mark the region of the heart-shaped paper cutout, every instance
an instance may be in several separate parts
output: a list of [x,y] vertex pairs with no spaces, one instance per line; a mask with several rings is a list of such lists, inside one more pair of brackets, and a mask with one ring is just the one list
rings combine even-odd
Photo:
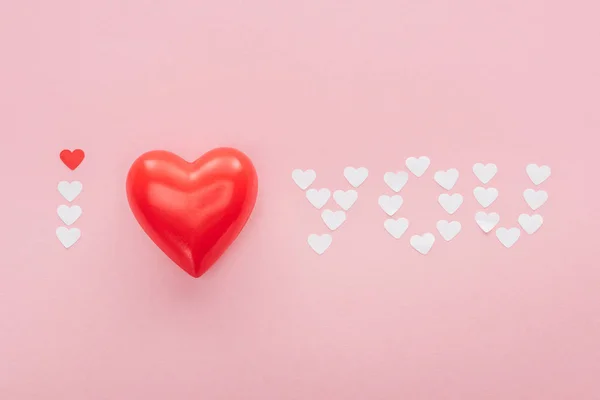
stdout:
[[173,261],[190,275],[197,278],[206,272],[219,258],[236,238],[245,225],[254,207],[257,194],[257,176],[253,164],[245,154],[233,148],[218,148],[208,152],[190,164],[178,156],[166,151],[154,151],[143,154],[131,166],[126,182],[128,200],[133,214],[150,239]]
[[76,149],[72,151],[67,149],[60,152],[60,158],[62,161],[69,169],[74,170],[81,164],[85,157],[85,153],[80,149]]

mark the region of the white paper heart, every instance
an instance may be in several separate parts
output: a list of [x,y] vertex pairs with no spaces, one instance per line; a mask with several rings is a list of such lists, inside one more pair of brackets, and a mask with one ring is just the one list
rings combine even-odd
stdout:
[[487,184],[496,174],[498,170],[497,166],[493,163],[489,163],[485,165],[481,163],[476,163],[473,167],[473,171],[476,176],[483,184]]
[[83,186],[81,182],[77,181],[70,182],[66,181],[60,181],[57,187],[59,192],[67,201],[72,202],[82,191]]
[[543,219],[541,215],[537,214],[531,215],[525,214],[521,214],[518,219],[519,223],[525,232],[529,234],[533,234],[541,227],[543,223]]
[[62,244],[67,249],[71,247],[80,239],[81,235],[81,231],[77,228],[72,228],[60,227],[56,229],[56,235],[59,240]]
[[478,186],[473,191],[475,197],[479,204],[485,208],[489,207],[497,198],[499,194],[498,190],[495,188],[485,188]]
[[309,201],[315,208],[320,209],[326,204],[331,196],[330,190],[325,188],[319,189],[313,189],[306,190],[306,196]]
[[479,227],[486,233],[488,233],[493,230],[498,223],[500,219],[500,215],[494,212],[488,214],[488,213],[482,211],[475,213],[475,220]]
[[399,210],[403,203],[403,198],[399,195],[387,196],[389,195],[381,195],[378,200],[378,203],[384,212],[390,216],[392,216]]
[[298,187],[304,190],[308,188],[316,179],[316,172],[311,169],[304,171],[300,169],[294,169],[292,172],[292,178]]
[[390,235],[396,239],[399,239],[407,230],[409,225],[409,221],[405,218],[399,218],[395,220],[393,219],[386,219],[384,222],[384,228]]
[[445,171],[437,171],[434,175],[434,180],[442,187],[447,190],[451,190],[456,183],[459,177],[459,172],[456,168],[452,168]]
[[340,210],[336,211],[331,211],[333,210],[325,209],[321,214],[322,219],[328,228],[333,231],[340,227],[344,223],[346,219],[346,213]]
[[447,241],[451,240],[460,232],[462,227],[459,221],[454,221],[450,222],[446,220],[441,220],[437,222],[436,226],[441,236]]
[[324,234],[320,235],[314,234],[310,234],[308,237],[308,244],[317,254],[322,255],[330,246],[332,242],[332,236],[329,234]]
[[344,170],[344,175],[347,180],[353,187],[357,188],[367,179],[368,175],[368,169],[364,167],[355,168],[353,167],[346,167]]
[[76,222],[82,214],[82,208],[76,205],[74,206],[60,205],[57,209],[57,213],[59,217],[65,225],[69,226]]
[[532,209],[532,210],[536,210],[542,206],[548,199],[548,193],[542,190],[536,191],[532,189],[528,189],[523,192],[524,198],[527,203]]
[[531,180],[536,186],[542,183],[550,177],[551,173],[551,169],[548,165],[539,166],[536,164],[530,164],[526,166],[526,171],[528,175]]
[[496,235],[500,242],[507,248],[512,247],[520,237],[520,229],[516,228],[512,228],[508,229],[503,227],[501,227],[496,230]]
[[333,195],[335,202],[343,209],[347,211],[353,206],[356,201],[358,197],[357,191],[351,189],[346,191],[340,190],[336,190]]
[[408,173],[404,171],[400,171],[396,173],[390,172],[386,172],[384,175],[384,182],[396,193],[400,191],[406,184],[408,180]]
[[435,241],[435,236],[431,233],[425,233],[422,235],[413,235],[410,240],[411,246],[421,254],[425,255],[429,252],[433,245]]
[[447,213],[452,214],[456,212],[463,202],[463,195],[455,193],[451,195],[444,193],[438,197],[438,202]]
[[422,156],[418,158],[410,157],[406,159],[405,163],[407,167],[415,176],[420,177],[423,175],[428,168],[430,164],[430,160],[427,156]]

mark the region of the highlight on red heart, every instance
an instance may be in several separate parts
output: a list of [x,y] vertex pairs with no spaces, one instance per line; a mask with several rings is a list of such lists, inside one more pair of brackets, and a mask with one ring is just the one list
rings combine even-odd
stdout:
[[126,187],[128,201],[135,218],[148,236],[170,259],[191,276],[197,278],[204,274],[221,256],[238,236],[248,220],[256,202],[258,182],[256,171],[250,159],[241,151],[231,148],[215,148],[191,163],[168,151],[151,151],[142,155],[134,161],[127,176]]
[[84,151],[80,149],[76,149],[72,151],[68,149],[60,151],[60,158],[62,161],[69,169],[74,170],[82,163],[85,157]]

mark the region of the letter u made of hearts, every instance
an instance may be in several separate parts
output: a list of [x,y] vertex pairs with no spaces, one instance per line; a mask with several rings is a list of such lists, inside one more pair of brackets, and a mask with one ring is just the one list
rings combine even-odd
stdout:
[[197,278],[204,274],[221,256],[238,236],[248,220],[256,202],[258,183],[256,171],[251,161],[244,153],[232,148],[217,148],[206,153],[191,163],[168,151],[152,151],[144,154],[134,161],[127,176],[126,188],[129,205],[139,224],[152,241],[174,262],[191,276]]

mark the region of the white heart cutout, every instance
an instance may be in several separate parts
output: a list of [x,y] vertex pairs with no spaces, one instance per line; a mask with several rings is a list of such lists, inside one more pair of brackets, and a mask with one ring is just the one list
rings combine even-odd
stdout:
[[451,240],[460,232],[462,227],[459,221],[452,221],[450,222],[446,220],[441,220],[437,222],[436,226],[441,236],[447,241]]
[[384,212],[390,216],[392,216],[399,210],[403,203],[403,198],[399,195],[387,196],[389,195],[381,195],[378,200],[378,203]]
[[384,222],[384,228],[390,235],[396,239],[398,239],[405,233],[409,226],[409,221],[405,218],[399,218],[395,220],[393,219],[386,219]]
[[347,180],[353,187],[357,188],[367,179],[368,175],[368,169],[364,167],[355,168],[353,167],[346,167],[344,170],[344,175]]
[[395,173],[393,172],[386,172],[384,175],[384,181],[395,193],[399,192],[406,184],[408,180],[408,173],[404,171],[399,171]]
[[300,169],[294,169],[292,172],[292,179],[300,189],[305,190],[315,181],[316,177],[316,172],[311,169],[304,171]]
[[331,196],[330,190],[325,188],[321,189],[313,189],[306,190],[306,196],[309,201],[315,208],[320,209],[326,204]]
[[456,168],[452,168],[445,171],[437,171],[434,175],[434,180],[443,188],[447,190],[451,190],[456,183],[459,177],[459,172]]
[[501,227],[496,230],[496,235],[500,242],[507,248],[512,247],[520,237],[520,229],[516,228],[512,228],[508,229],[503,227]]
[[539,185],[549,178],[551,174],[551,168],[546,165],[539,166],[536,164],[530,164],[526,166],[526,170],[527,174],[531,180],[536,186]]
[[81,207],[76,205],[74,206],[60,205],[57,209],[57,213],[59,217],[65,225],[69,226],[76,222],[80,217],[82,215],[82,211]]
[[439,203],[446,212],[451,215],[455,213],[462,204],[464,199],[462,195],[457,193],[451,195],[444,193],[437,198]]
[[488,233],[494,229],[499,222],[500,218],[499,214],[493,212],[488,214],[488,213],[481,211],[475,214],[475,220],[478,225],[483,231],[483,232]]
[[77,181],[70,182],[66,181],[59,181],[57,188],[59,192],[67,201],[71,202],[77,198],[82,191],[83,186],[81,182]]
[[498,170],[496,164],[490,163],[485,165],[481,163],[476,163],[473,167],[473,171],[476,176],[483,184],[487,184],[496,174]]
[[322,255],[330,246],[332,242],[332,236],[329,234],[324,234],[320,235],[314,234],[310,234],[308,237],[308,244],[317,254]]
[[346,220],[346,215],[345,211],[337,210],[339,211],[334,211],[327,209],[321,213],[322,219],[328,228],[333,231],[340,227]]
[[422,235],[413,235],[410,240],[410,243],[413,248],[421,254],[425,255],[429,252],[433,245],[435,241],[435,236],[431,233],[425,233]]
[[340,190],[336,190],[333,195],[334,200],[340,207],[346,211],[348,211],[354,204],[357,201],[358,195],[357,191],[351,189],[346,191]]
[[537,231],[541,227],[543,223],[543,217],[538,214],[531,215],[525,214],[521,214],[518,219],[519,223],[525,232],[531,235]]
[[406,158],[405,164],[407,167],[415,176],[420,177],[423,175],[428,168],[430,164],[430,160],[427,156],[422,156],[418,158],[412,157]]
[[60,227],[56,229],[56,235],[59,240],[63,246],[67,249],[71,247],[80,239],[81,235],[81,231],[77,228],[72,228]]
[[496,188],[485,188],[478,186],[473,190],[474,196],[480,205],[485,208],[489,207],[498,197],[499,193]]
[[526,189],[523,194],[525,200],[532,210],[536,210],[540,208],[544,204],[545,204],[548,199],[548,193],[542,190],[536,191],[532,189]]

